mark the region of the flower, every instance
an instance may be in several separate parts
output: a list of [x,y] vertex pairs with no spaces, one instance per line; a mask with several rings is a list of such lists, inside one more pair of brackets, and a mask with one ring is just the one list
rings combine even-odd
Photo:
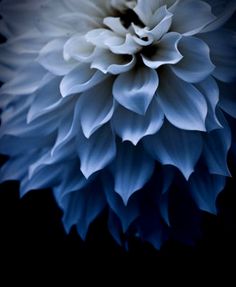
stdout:
[[[171,232],[178,217],[185,226],[195,209],[216,213],[215,199],[224,186],[226,177],[230,175],[227,165],[227,155],[231,145],[231,131],[224,114],[236,116],[235,102],[229,83],[235,81],[236,53],[236,33],[227,28],[227,23],[236,9],[235,1],[207,0],[203,1],[195,0],[40,0],[36,2],[32,0],[3,0],[1,4],[1,33],[8,39],[0,48],[1,79],[4,83],[1,88],[1,131],[0,152],[11,157],[1,169],[1,181],[12,179],[21,181],[20,192],[22,196],[30,190],[52,187],[57,202],[64,212],[63,221],[67,233],[74,224],[81,237],[85,238],[90,223],[106,208],[109,215],[109,228],[116,241],[121,242],[123,232],[129,237],[134,235],[151,243],[158,249]],[[170,218],[171,198],[175,198],[173,212]]]

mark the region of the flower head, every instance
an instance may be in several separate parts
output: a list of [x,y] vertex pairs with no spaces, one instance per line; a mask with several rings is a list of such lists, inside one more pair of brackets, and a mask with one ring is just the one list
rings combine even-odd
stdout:
[[105,207],[109,212],[109,228],[115,239],[120,242],[121,233],[134,234],[159,247],[170,231],[174,221],[169,218],[169,207],[172,184],[179,185],[183,192],[173,191],[174,195],[186,210],[186,216],[190,215],[189,206],[192,201],[198,209],[216,213],[215,201],[218,194],[223,188],[229,172],[227,165],[227,154],[231,145],[231,131],[224,116],[225,112],[236,117],[235,102],[231,93],[225,91],[236,78],[236,34],[225,26],[236,9],[235,1],[163,0],[41,0],[7,1],[1,2],[1,32],[8,40],[0,46],[1,79],[4,83],[1,89],[2,126],[1,131],[0,152],[11,156],[1,171],[1,180],[16,179],[21,181],[21,196],[33,189],[52,187],[57,203],[64,211],[63,221],[67,232],[75,224],[81,237],[85,238],[88,226]]

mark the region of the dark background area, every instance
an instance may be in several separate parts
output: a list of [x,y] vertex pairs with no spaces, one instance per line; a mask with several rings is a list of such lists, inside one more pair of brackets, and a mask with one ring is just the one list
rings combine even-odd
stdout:
[[156,250],[149,244],[132,239],[129,242],[129,248],[127,252],[123,247],[118,246],[109,234],[107,227],[107,215],[105,211],[90,227],[85,243],[80,239],[73,227],[69,235],[65,234],[61,221],[62,212],[58,208],[50,190],[44,190],[32,191],[22,198],[19,198],[18,187],[18,182],[5,182],[0,185],[0,258],[3,253],[10,255],[20,254],[24,256],[28,256],[50,258],[65,256],[69,256],[75,259],[89,258],[105,260],[103,258],[112,259],[125,259],[150,258],[158,261],[163,258],[218,258],[222,256],[236,260],[236,190],[235,169],[232,164],[233,173],[234,177],[228,179],[227,186],[217,199],[218,215],[216,216],[203,212],[201,227],[203,232],[201,239],[197,241],[195,245],[190,246],[174,240],[167,241],[162,247],[160,251]]

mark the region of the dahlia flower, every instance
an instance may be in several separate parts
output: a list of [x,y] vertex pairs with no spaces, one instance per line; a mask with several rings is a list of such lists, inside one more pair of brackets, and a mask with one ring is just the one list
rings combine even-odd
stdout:
[[[0,92],[1,123],[0,140],[0,152],[10,157],[2,167],[0,180],[19,180],[21,196],[34,189],[52,188],[56,201],[64,213],[63,222],[67,232],[75,225],[80,236],[84,239],[90,224],[103,210],[107,210],[109,229],[116,241],[121,243],[132,235],[153,244],[157,249],[167,239],[179,214],[183,225],[191,218],[193,209],[216,213],[215,199],[225,185],[225,180],[230,174],[227,164],[227,155],[232,143],[230,126],[227,122],[226,114],[236,117],[236,103],[232,89],[236,74],[236,34],[227,24],[236,9],[236,1],[222,0],[39,0],[3,0],[0,4],[1,17],[0,32],[7,39],[0,47],[0,79],[3,83]],[[171,205],[174,211],[169,217]]]

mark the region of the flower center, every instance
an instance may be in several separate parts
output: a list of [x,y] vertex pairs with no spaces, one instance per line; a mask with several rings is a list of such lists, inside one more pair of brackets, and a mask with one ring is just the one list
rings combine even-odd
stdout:
[[119,12],[121,11],[117,11],[118,13],[118,15],[116,16],[120,17],[122,23],[125,28],[129,28],[132,23],[143,28],[145,27],[144,23],[143,23],[135,12],[131,9],[127,9],[122,12],[124,13]]

